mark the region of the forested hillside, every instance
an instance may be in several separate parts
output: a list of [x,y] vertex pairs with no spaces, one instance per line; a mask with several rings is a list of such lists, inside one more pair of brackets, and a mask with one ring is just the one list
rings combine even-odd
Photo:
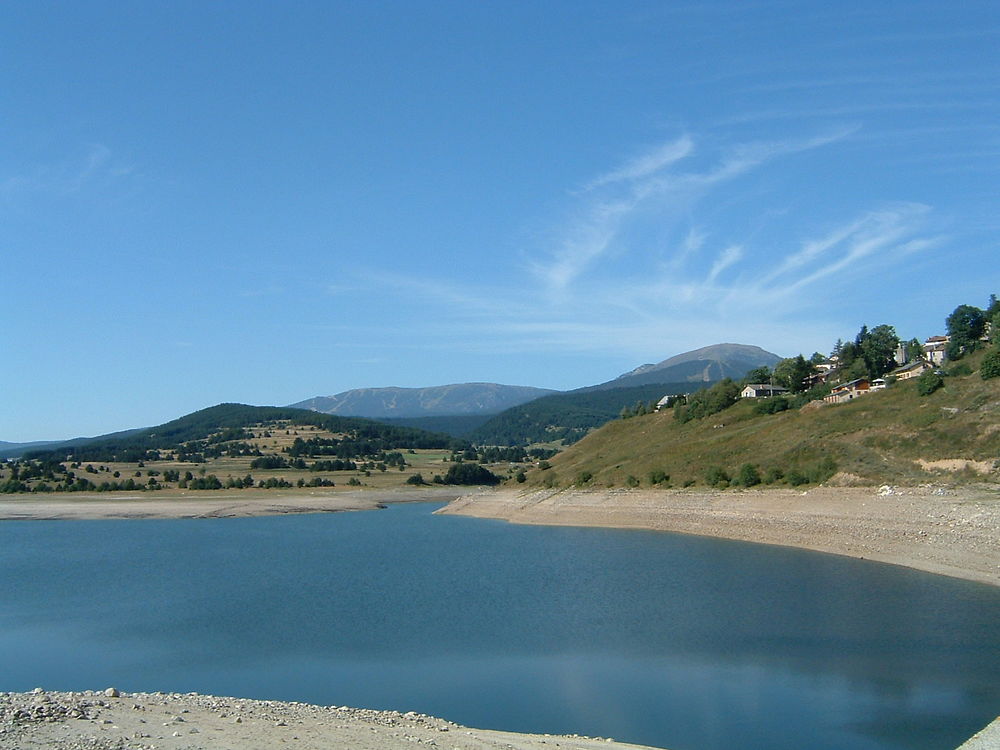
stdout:
[[665,395],[684,393],[692,389],[692,385],[685,383],[646,385],[622,389],[577,391],[546,396],[496,415],[467,435],[473,443],[489,445],[524,445],[554,442],[570,444],[578,440],[594,429],[621,415],[623,409],[631,409],[640,403],[644,405],[654,404]]

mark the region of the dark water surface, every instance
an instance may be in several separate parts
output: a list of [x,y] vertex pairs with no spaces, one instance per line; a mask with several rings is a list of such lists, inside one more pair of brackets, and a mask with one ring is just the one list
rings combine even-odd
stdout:
[[953,748],[1000,713],[1000,589],[905,569],[804,551],[652,532],[516,526],[494,521],[429,515],[439,505],[416,504],[375,512],[216,520],[0,522],[0,690],[97,689],[112,685],[128,691],[186,691],[425,712],[473,726],[521,731],[596,735],[682,750],[781,749],[848,750]]

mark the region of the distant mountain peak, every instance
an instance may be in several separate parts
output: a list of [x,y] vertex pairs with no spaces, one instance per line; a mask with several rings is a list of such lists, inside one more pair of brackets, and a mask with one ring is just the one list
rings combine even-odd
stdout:
[[623,378],[642,374],[656,368],[657,364],[647,363],[637,367],[630,371],[618,376],[619,378]]
[[733,343],[721,343],[703,347],[675,355],[655,364],[644,364],[612,380],[591,388],[596,389],[605,389],[627,387],[656,383],[706,383],[729,377],[738,379],[751,369],[763,366],[773,367],[782,358],[757,346]]

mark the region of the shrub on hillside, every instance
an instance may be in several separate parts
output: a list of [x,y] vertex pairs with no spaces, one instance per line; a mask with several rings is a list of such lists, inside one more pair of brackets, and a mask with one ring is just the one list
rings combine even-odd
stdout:
[[947,370],[947,376],[954,377],[965,376],[971,374],[972,370],[970,366],[967,363],[964,362],[957,364]]
[[784,473],[780,467],[770,467],[766,473],[763,481],[768,484],[773,484],[779,481],[784,477]]
[[425,480],[419,472],[410,476],[406,480],[406,484],[413,485],[421,486],[426,484]]
[[1000,349],[994,349],[985,355],[982,361],[980,369],[980,375],[984,380],[996,377],[1000,377]]
[[710,467],[705,474],[706,483],[711,486],[728,486],[730,481],[730,477],[726,471],[720,467]]
[[800,472],[796,469],[792,469],[787,473],[786,478],[788,482],[791,486],[798,486],[809,483],[809,478],[804,474]]
[[817,462],[809,467],[807,471],[808,476],[811,482],[818,483],[824,482],[835,474],[837,470],[837,464],[831,457],[825,456]]
[[759,472],[753,464],[749,463],[744,463],[740,469],[737,478],[739,484],[744,487],[751,487],[761,483],[761,477]]
[[787,398],[778,397],[759,399],[754,407],[755,413],[762,414],[772,414],[787,410],[789,407],[789,402]]
[[657,485],[669,482],[670,476],[661,470],[655,470],[650,472],[649,473],[648,478],[650,485]]
[[916,378],[916,388],[919,395],[924,396],[929,395],[944,385],[942,377],[935,372],[928,370]]

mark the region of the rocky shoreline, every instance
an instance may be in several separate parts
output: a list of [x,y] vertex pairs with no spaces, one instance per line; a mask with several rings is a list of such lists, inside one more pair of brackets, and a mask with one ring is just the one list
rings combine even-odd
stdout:
[[792,489],[738,490],[671,490],[579,489],[519,491],[505,490],[477,492],[458,499],[436,513],[500,519],[523,524],[614,527],[667,531],[802,548],[895,564],[935,573],[1000,586],[1000,487],[986,485],[977,487],[817,487],[804,491]]
[[38,747],[53,750],[269,750],[283,745],[303,750],[350,748],[354,750],[410,750],[417,746],[455,750],[624,750],[641,748],[607,739],[557,735],[532,735],[470,728],[424,714],[212,696],[190,693],[123,693],[112,687],[100,692],[51,692],[38,688],[28,693],[0,693],[0,750],[33,750]]

